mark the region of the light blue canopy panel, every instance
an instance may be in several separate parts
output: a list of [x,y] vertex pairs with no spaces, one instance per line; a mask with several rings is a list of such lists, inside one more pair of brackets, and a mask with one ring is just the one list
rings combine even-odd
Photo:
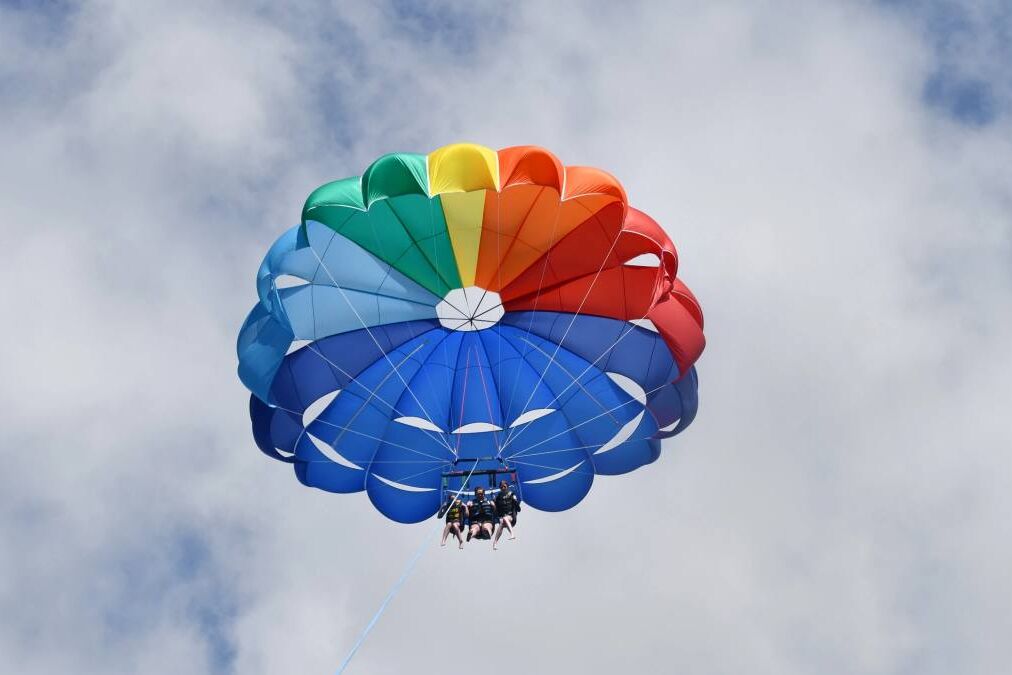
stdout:
[[439,298],[386,263],[328,227],[309,220],[305,225],[291,228],[275,242],[264,259],[257,277],[259,302],[251,312],[240,332],[238,347],[240,362],[239,377],[253,393],[269,402],[270,382],[291,347],[364,328],[435,318]]

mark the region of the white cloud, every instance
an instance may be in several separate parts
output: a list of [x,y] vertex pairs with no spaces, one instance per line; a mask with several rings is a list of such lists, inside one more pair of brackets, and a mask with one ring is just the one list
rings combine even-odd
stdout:
[[384,521],[362,496],[341,497],[303,489],[285,467],[260,456],[250,440],[243,389],[234,375],[234,335],[253,300],[256,266],[272,239],[297,218],[302,201],[316,184],[361,171],[373,158],[392,150],[424,152],[457,139],[491,145],[542,143],[568,163],[597,165],[619,175],[635,204],[667,226],[681,252],[681,272],[704,304],[709,345],[700,364],[702,405],[699,417],[654,466],[625,477],[600,479],[586,502],[566,514],[523,513],[518,540],[494,555],[481,549],[431,551],[356,658],[353,672],[456,669],[459,653],[447,640],[490,637],[506,614],[511,654],[496,648],[485,672],[902,673],[999,673],[1011,655],[999,637],[1012,631],[1009,462],[1010,218],[1009,111],[983,126],[965,126],[923,103],[924,84],[944,57],[982,78],[1000,77],[980,50],[938,52],[917,24],[889,7],[797,4],[598,8],[558,4],[478,10],[452,22],[392,9],[175,5],[173,9],[106,1],[51,17],[26,10],[0,9],[0,105],[3,109],[0,216],[5,242],[0,504],[0,663],[10,672],[325,672],[336,667],[424,532]]

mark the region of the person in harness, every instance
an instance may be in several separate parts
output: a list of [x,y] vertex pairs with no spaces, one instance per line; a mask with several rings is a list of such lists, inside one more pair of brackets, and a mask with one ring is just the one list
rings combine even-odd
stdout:
[[497,544],[502,534],[504,527],[509,533],[509,539],[516,539],[513,528],[520,510],[520,503],[518,497],[509,488],[507,481],[501,480],[499,487],[499,491],[495,498],[496,515],[498,520],[493,545],[493,550],[497,550]]
[[474,500],[467,504],[470,526],[467,537],[468,542],[473,537],[481,539],[491,539],[493,532],[493,526],[496,520],[495,504],[485,498],[484,488],[478,486],[475,490]]
[[466,512],[466,508],[457,495],[451,495],[440,510],[437,517],[441,518],[445,515],[446,523],[442,535],[441,546],[445,547],[448,536],[452,533],[459,543],[457,548],[462,549],[464,545],[463,531]]

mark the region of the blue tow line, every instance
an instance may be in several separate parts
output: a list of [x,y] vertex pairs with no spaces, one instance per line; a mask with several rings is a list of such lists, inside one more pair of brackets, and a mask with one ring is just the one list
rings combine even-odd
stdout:
[[391,601],[404,583],[409,577],[433,538],[443,524],[439,521],[435,528],[427,535],[398,580],[393,586],[375,614],[362,633],[338,669],[336,675],[341,675],[347,667],[355,654],[378,621]]

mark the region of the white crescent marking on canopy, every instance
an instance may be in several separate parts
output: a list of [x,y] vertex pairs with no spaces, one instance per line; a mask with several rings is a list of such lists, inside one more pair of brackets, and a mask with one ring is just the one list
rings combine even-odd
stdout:
[[304,427],[308,427],[325,410],[342,390],[338,389],[323,395],[307,406],[303,413],[302,420]]
[[488,432],[502,431],[502,428],[494,424],[487,422],[473,422],[461,426],[451,432],[454,434],[464,434]]
[[610,371],[605,374],[628,395],[638,401],[641,405],[645,406],[647,401],[645,389],[642,386],[630,378],[619,373]]
[[570,474],[582,465],[587,460],[581,460],[578,464],[554,474],[544,477],[532,480],[524,481],[524,484],[542,484],[558,480]]
[[636,319],[630,320],[630,323],[636,326],[655,333],[659,333],[659,331],[654,323],[649,319],[644,318],[640,319]]
[[609,451],[620,445],[628,440],[639,424],[645,412],[641,411],[637,416],[621,427],[613,437],[593,453],[596,455]]
[[525,412],[516,418],[509,426],[512,428],[541,418],[557,411],[557,409],[551,408],[542,408],[538,409],[532,409]]
[[299,287],[310,284],[311,282],[303,278],[288,274],[282,274],[277,276],[272,280],[277,289],[283,289]]
[[333,447],[311,434],[306,434],[311,440],[319,451],[326,457],[332,461],[346,467],[362,471],[365,470],[349,460],[336,451]]
[[383,483],[396,489],[408,492],[429,492],[434,491],[434,488],[424,488],[407,485],[390,480],[375,473],[370,474]]
[[672,431],[680,422],[680,417],[670,424],[664,427],[659,429],[659,431],[664,432]]
[[645,253],[637,256],[624,263],[626,266],[641,267],[647,267],[658,268],[661,263],[660,259],[655,253]]
[[294,339],[290,344],[286,352],[286,356],[299,350],[313,342],[313,340],[303,339]]
[[404,425],[426,430],[442,433],[446,433],[445,432],[429,420],[414,416],[404,416],[393,419],[393,421]]

